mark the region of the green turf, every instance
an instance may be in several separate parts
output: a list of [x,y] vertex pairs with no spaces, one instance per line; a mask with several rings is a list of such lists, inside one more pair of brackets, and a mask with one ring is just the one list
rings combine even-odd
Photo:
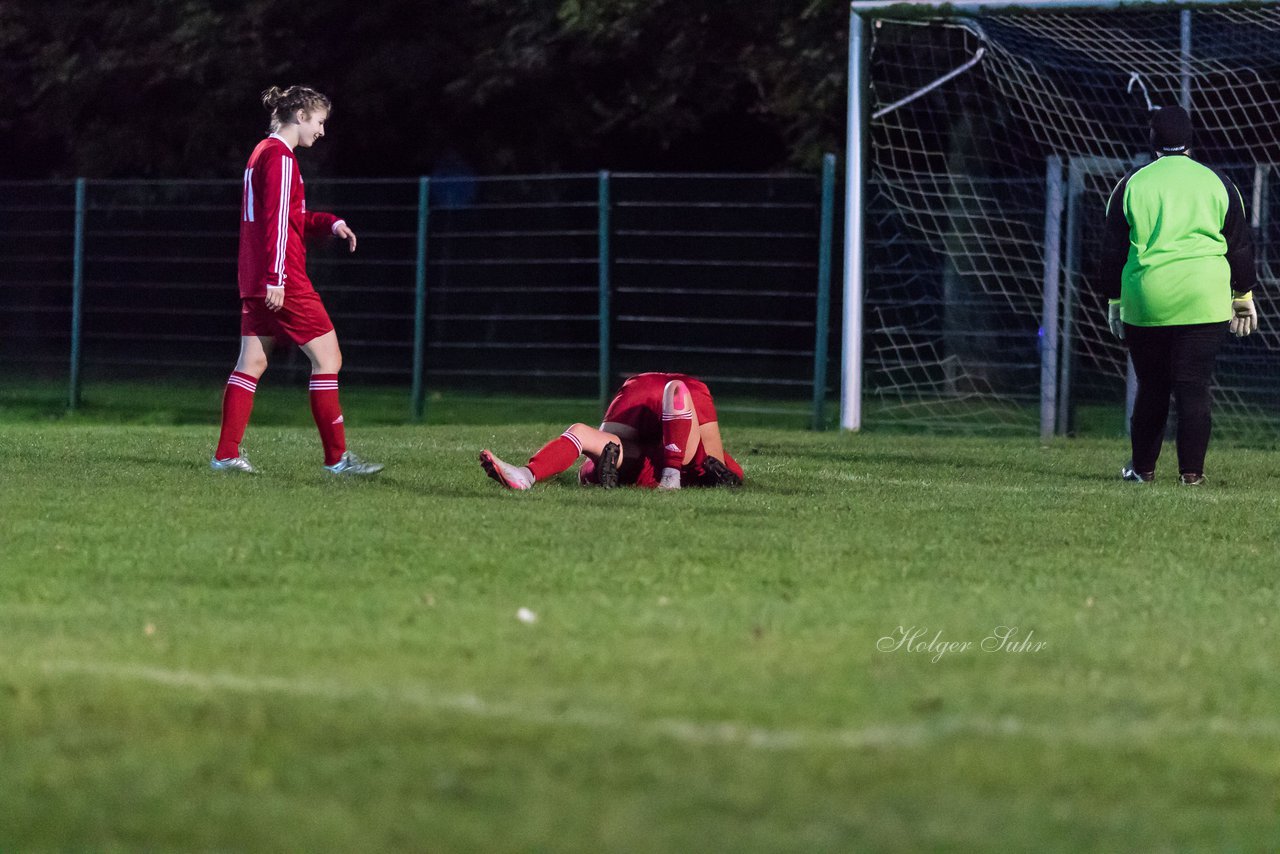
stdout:
[[[505,425],[481,402],[456,402],[458,424],[382,425],[375,396],[352,394],[347,406],[352,447],[389,465],[373,482],[324,480],[302,397],[264,395],[247,443],[260,477],[214,476],[206,467],[216,428],[187,422],[216,411],[216,396],[147,424],[101,411],[50,421],[11,405],[0,438],[0,850],[291,850],[570,851],[1273,850],[1280,841],[1280,692],[1274,676],[1280,606],[1275,545],[1280,454],[1231,448],[1211,450],[1208,489],[1117,483],[1122,441],[1082,440],[1042,448],[1032,440],[824,434],[725,424],[726,440],[749,472],[742,491],[583,491],[566,479],[512,494],[483,477],[474,456],[484,446],[518,458],[564,427],[563,403],[537,423]],[[882,652],[876,645],[903,627],[977,644],[1003,624],[1046,645],[1037,651]]]

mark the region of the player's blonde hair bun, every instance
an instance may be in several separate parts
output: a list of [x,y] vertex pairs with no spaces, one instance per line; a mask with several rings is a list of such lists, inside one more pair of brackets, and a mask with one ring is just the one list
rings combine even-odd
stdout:
[[271,114],[271,130],[276,131],[282,124],[294,123],[297,111],[301,110],[309,114],[321,109],[331,113],[332,107],[330,99],[322,93],[309,87],[296,85],[283,89],[273,86],[264,91],[261,96],[263,105]]

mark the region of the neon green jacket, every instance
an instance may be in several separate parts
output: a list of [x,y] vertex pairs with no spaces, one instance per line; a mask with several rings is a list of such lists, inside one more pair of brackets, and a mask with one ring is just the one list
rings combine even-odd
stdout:
[[1108,200],[1101,263],[1101,291],[1110,299],[1120,299],[1122,321],[1135,326],[1170,326],[1223,322],[1230,319],[1232,292],[1242,293],[1252,290],[1256,281],[1252,242],[1240,192],[1227,176],[1184,155],[1166,155],[1122,177]]

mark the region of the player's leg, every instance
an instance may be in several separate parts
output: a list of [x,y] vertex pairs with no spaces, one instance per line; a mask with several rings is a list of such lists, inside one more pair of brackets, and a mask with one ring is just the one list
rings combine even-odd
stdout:
[[724,461],[726,456],[722,438],[717,421],[700,424],[698,429],[699,441],[705,455]]
[[299,345],[310,361],[312,369],[309,384],[310,407],[324,448],[324,462],[326,466],[337,464],[346,450],[344,423],[340,403],[338,378],[342,363],[342,356],[335,329]]
[[360,475],[375,474],[384,467],[380,464],[366,462],[348,451],[345,440],[344,418],[340,402],[338,377],[342,366],[342,355],[335,329],[330,330],[299,345],[311,363],[312,369],[309,384],[310,405],[324,451],[324,465],[331,474]]
[[1125,340],[1132,360],[1138,383],[1133,412],[1130,423],[1130,433],[1132,454],[1130,464],[1121,472],[1126,480],[1145,482],[1153,477],[1160,452],[1168,416],[1173,379],[1170,363],[1170,327],[1140,327],[1125,324]]
[[695,461],[698,476],[697,481],[699,485],[709,487],[724,487],[735,488],[741,486],[744,478],[744,473],[741,467],[725,449],[717,422],[710,422],[699,427],[701,446]]
[[254,467],[240,454],[240,446],[251,415],[258,381],[265,371],[268,363],[268,355],[275,340],[269,336],[243,335],[238,359],[235,368],[229,377],[224,392],[220,437],[210,466],[216,470],[254,472]]
[[[575,423],[536,452],[524,466],[515,466],[502,460],[487,450],[481,451],[480,462],[488,475],[507,487],[521,490],[530,488],[536,482],[554,477],[569,469],[580,455],[586,455],[599,467],[602,460],[616,468],[622,462],[621,439],[617,436],[581,423]],[[601,483],[606,485],[607,475],[602,471]]]
[[693,459],[699,443],[698,423],[691,396],[685,382],[673,379],[665,385],[661,405],[662,433],[662,443],[664,451],[663,469],[659,488],[668,489],[680,489],[681,467]]
[[1212,427],[1211,404],[1211,379],[1218,353],[1227,336],[1223,323],[1178,327],[1173,346],[1171,365],[1174,398],[1178,417],[1177,450],[1181,480],[1184,484],[1197,485],[1203,483],[1204,463]]

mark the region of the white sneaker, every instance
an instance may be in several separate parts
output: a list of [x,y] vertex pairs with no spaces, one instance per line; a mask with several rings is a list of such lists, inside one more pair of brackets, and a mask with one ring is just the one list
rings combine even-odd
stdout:
[[326,472],[336,475],[354,476],[373,475],[383,470],[384,464],[367,462],[362,460],[354,454],[348,451],[343,454],[339,461],[334,464],[323,466]]
[[507,488],[517,490],[526,490],[532,487],[535,481],[532,474],[527,467],[517,467],[503,461],[486,449],[479,454],[479,461],[487,475]]
[[681,470],[676,468],[665,467],[662,471],[658,488],[664,490],[677,490],[681,488]]
[[245,456],[238,456],[227,459],[219,459],[215,457],[211,458],[210,466],[213,471],[237,471],[251,474],[256,473],[256,469]]

